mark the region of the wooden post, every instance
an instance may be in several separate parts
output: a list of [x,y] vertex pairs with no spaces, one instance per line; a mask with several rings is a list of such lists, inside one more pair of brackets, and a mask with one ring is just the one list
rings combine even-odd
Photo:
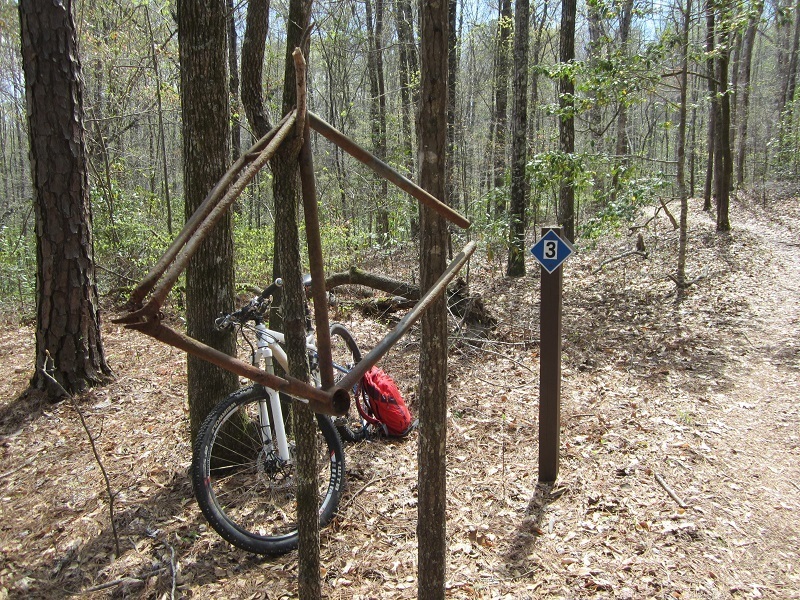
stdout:
[[[541,271],[540,342],[540,395],[539,418],[539,482],[555,482],[559,471],[561,370],[562,328],[562,292],[563,286],[562,265],[551,274],[542,266]],[[550,230],[561,236],[561,227],[546,227],[541,230],[543,236]]]

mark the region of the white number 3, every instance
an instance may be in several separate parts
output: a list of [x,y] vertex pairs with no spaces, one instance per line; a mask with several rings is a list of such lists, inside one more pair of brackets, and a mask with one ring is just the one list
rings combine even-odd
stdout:
[[550,260],[557,260],[557,251],[558,245],[556,241],[551,241],[549,240],[544,243],[543,255],[545,259]]

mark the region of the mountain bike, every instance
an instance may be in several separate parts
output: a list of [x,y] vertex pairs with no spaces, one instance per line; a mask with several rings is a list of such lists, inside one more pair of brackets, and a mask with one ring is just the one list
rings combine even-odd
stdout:
[[[219,403],[210,413],[200,428],[193,452],[192,480],[195,496],[206,519],[216,532],[233,545],[256,554],[281,554],[296,548],[298,541],[295,492],[295,446],[288,398],[273,389],[257,384],[239,389]],[[284,370],[288,368],[284,334],[268,328],[263,321],[282,282],[279,278],[241,309],[216,319],[215,326],[221,329],[235,327],[248,346],[252,364],[273,374],[275,360]],[[345,483],[344,453],[339,433],[329,417],[317,414],[318,432],[318,480],[320,488],[320,526],[326,525],[335,514]],[[343,325],[334,322],[330,329],[335,371],[340,377],[362,358],[354,338]],[[306,341],[311,377],[318,388],[320,384],[318,356],[309,310],[306,305]],[[346,430],[358,432],[358,425],[352,424]],[[304,283],[309,287],[311,278],[306,276]]]

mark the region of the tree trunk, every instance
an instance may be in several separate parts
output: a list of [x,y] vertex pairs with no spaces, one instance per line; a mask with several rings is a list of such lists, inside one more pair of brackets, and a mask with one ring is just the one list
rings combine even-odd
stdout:
[[19,2],[22,58],[28,114],[31,174],[33,184],[37,259],[36,282],[36,370],[31,381],[32,388],[45,389],[54,400],[59,394],[47,386],[47,379],[41,374],[48,354],[53,358],[55,369],[52,375],[68,393],[75,393],[106,382],[112,374],[105,358],[101,336],[97,289],[95,279],[91,208],[89,191],[81,67],[78,57],[75,25],[71,9],[72,3],[42,2],[23,0]]
[[265,43],[269,25],[269,0],[250,0],[248,4],[246,23],[241,52],[241,65],[242,79],[241,90],[242,102],[248,122],[255,138],[260,140],[272,127],[264,108],[262,92],[262,83]]
[[[561,152],[568,157],[559,190],[558,223],[562,226],[564,235],[572,242],[575,238],[575,205],[574,174],[571,165],[571,158],[575,151],[574,106],[574,94],[575,90],[574,77],[570,75],[563,75],[559,81],[559,105],[561,114],[559,121],[559,135]],[[575,57],[574,47],[576,8],[576,0],[562,0],[562,11],[559,48],[560,62],[564,65],[573,61]]]
[[691,27],[691,20],[692,0],[687,0],[683,16],[683,24],[681,44],[681,72],[679,78],[680,95],[679,106],[679,124],[677,134],[677,149],[676,153],[677,167],[677,184],[680,203],[679,234],[679,245],[676,280],[677,288],[677,298],[681,300],[684,294],[686,277],[685,272],[687,241],[688,205],[688,197],[685,174],[686,155],[685,151],[687,118],[689,47],[689,38]]
[[[616,130],[617,135],[615,148],[616,164],[612,178],[612,199],[615,200],[620,188],[620,171],[627,168],[627,155],[629,151],[629,141],[627,132],[628,122],[628,108],[624,101],[620,101],[618,107]],[[625,0],[620,14],[619,41],[621,52],[626,56],[633,11],[633,0]]]
[[729,219],[729,207],[731,176],[730,125],[730,97],[728,93],[728,65],[729,57],[728,42],[730,34],[729,27],[725,23],[722,13],[720,13],[719,39],[721,50],[717,55],[715,75],[719,86],[718,103],[719,107],[716,113],[716,135],[715,139],[714,174],[717,210],[716,229],[720,232],[729,231],[731,227]]
[[[368,66],[371,93],[370,116],[373,151],[376,157],[386,163],[387,146],[386,135],[386,101],[383,65],[382,33],[383,29],[383,0],[375,0],[375,11],[373,23],[372,0],[365,0],[368,39],[369,43]],[[379,243],[383,245],[387,244],[389,233],[389,215],[387,206],[388,198],[388,183],[385,178],[375,175],[374,184],[378,189],[375,196],[378,200],[376,219],[376,231]]]
[[[282,323],[285,336],[290,375],[305,382],[308,378],[308,366],[305,345],[305,310],[300,257],[299,228],[297,220],[299,197],[298,174],[298,157],[302,140],[294,128],[271,162],[275,208],[275,249],[284,283],[282,297]],[[321,598],[319,528],[319,503],[316,467],[316,435],[317,427],[314,414],[305,404],[295,402],[292,407],[296,442],[296,492],[299,541],[298,554],[298,595],[305,600]],[[288,113],[297,103],[296,75],[293,52],[302,42],[304,56],[308,56],[309,37],[305,35],[310,23],[311,0],[291,0],[289,5],[283,95],[283,114]]]
[[226,0],[226,16],[228,49],[229,83],[231,122],[231,162],[235,161],[241,153],[241,134],[239,100],[239,73],[237,55],[237,38],[234,0]]
[[517,0],[515,4],[514,43],[514,65],[512,128],[511,186],[509,220],[509,248],[507,276],[517,277],[525,275],[525,242],[526,212],[528,189],[526,177],[527,153],[527,104],[529,21],[529,0]]
[[[418,597],[428,600],[444,599],[445,595],[447,541],[446,536],[446,428],[447,392],[447,316],[444,298],[440,295],[422,316],[420,356],[418,478]],[[446,175],[445,171],[448,56],[448,0],[430,0],[420,5],[422,70],[418,130],[420,185],[434,196],[446,201]],[[421,289],[428,290],[445,269],[447,230],[444,220],[426,206],[421,209],[420,262]]]
[[448,11],[449,26],[448,45],[448,75],[447,134],[446,178],[447,186],[446,196],[454,207],[458,207],[455,178],[456,120],[456,89],[459,58],[457,44],[457,12],[458,4],[457,0],[449,0]]
[[[399,69],[402,107],[401,112],[403,133],[402,146],[402,151],[405,161],[405,165],[410,177],[414,175],[414,155],[412,147],[412,132],[416,127],[416,108],[419,96],[419,87],[411,83],[417,78],[418,70],[418,57],[413,28],[413,15],[409,0],[395,0],[400,65]],[[416,201],[412,201],[410,207],[410,214],[409,225],[411,237],[416,239],[419,234],[419,206]]]
[[710,99],[708,121],[708,135],[706,176],[704,186],[704,198],[703,211],[711,211],[711,205],[714,171],[716,129],[718,120],[717,113],[719,109],[719,100],[717,96],[717,86],[715,80],[715,66],[713,55],[715,44],[715,9],[713,0],[706,0],[706,72]]
[[748,124],[751,87],[751,69],[753,50],[755,43],[755,37],[764,7],[764,0],[754,0],[750,10],[747,28],[743,37],[742,50],[739,66],[739,85],[741,90],[739,96],[737,145],[736,162],[736,182],[737,188],[741,188],[745,180],[744,174],[747,149]]
[[504,184],[506,163],[506,133],[508,117],[508,90],[513,24],[513,20],[511,0],[501,0],[500,13],[497,27],[495,85],[495,101],[493,122],[494,132],[492,147],[493,161],[493,189],[495,190],[493,212],[494,216],[498,218],[506,212],[506,206],[505,197],[500,191]]
[[[177,12],[181,83],[181,110],[183,126],[183,157],[186,219],[190,217],[210,190],[226,172],[229,158],[229,114],[225,7],[224,0],[181,0],[177,6]],[[228,354],[236,354],[235,337],[231,331],[217,331],[213,323],[221,311],[230,310],[234,302],[234,284],[232,222],[228,212],[220,221],[189,263],[186,273],[186,318],[188,335]],[[187,361],[189,409],[192,441],[196,438],[199,428],[207,414],[219,401],[238,387],[238,376],[189,354]]]

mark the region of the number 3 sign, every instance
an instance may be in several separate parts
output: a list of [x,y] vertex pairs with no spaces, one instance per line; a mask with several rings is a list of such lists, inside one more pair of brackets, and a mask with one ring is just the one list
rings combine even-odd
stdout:
[[574,251],[573,247],[552,230],[548,230],[531,249],[531,252],[534,257],[549,273],[553,273]]

